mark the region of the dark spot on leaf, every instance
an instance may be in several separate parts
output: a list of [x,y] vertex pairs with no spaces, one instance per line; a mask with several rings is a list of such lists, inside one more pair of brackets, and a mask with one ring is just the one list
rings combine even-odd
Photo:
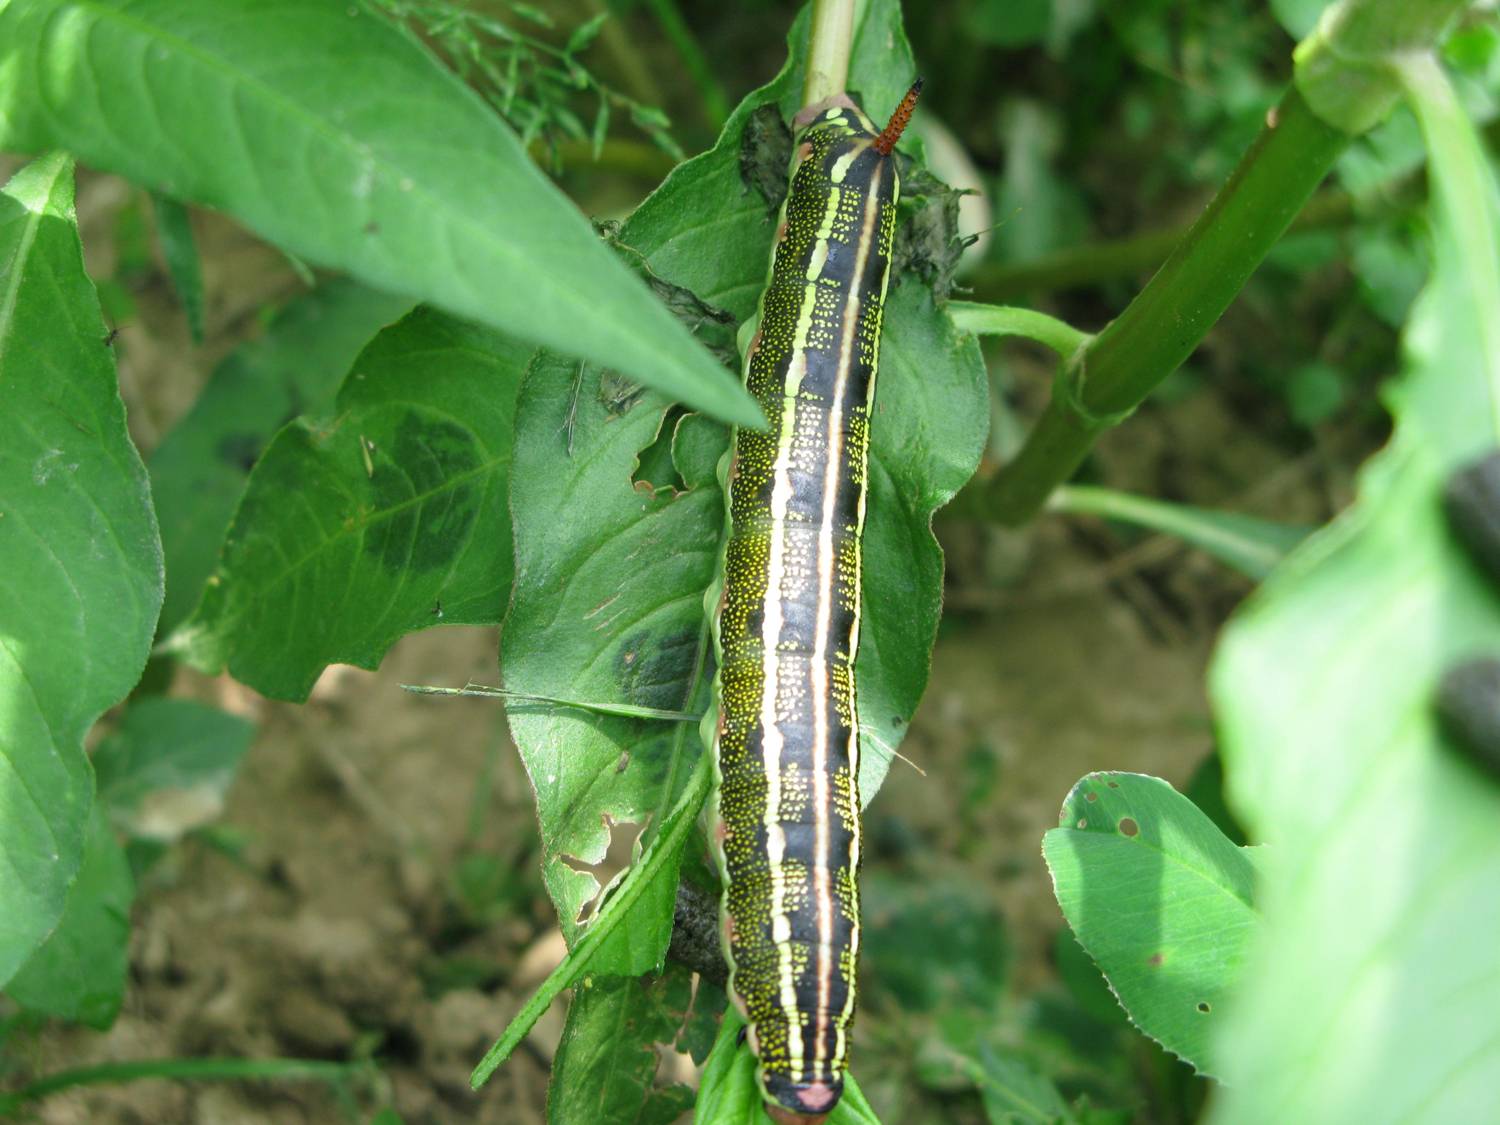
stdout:
[[1112,781],[1107,782],[1109,788],[1115,789],[1119,789],[1119,783]]
[[1197,1010],[1201,1013],[1208,1014],[1211,1010],[1211,1005],[1206,1001],[1197,1003]]
[[1087,801],[1092,802],[1097,801],[1098,797],[1097,793],[1089,790],[1085,795]]
[[1080,818],[1077,822],[1076,827],[1079,829],[1086,829],[1088,825],[1088,822],[1086,818]]
[[629,412],[641,398],[644,393],[644,388],[613,369],[606,369],[601,374],[597,393],[599,402],[611,416],[621,416]]
[[1154,953],[1149,959],[1147,963],[1154,967],[1162,965],[1164,961],[1164,955],[1160,952]]
[[757,108],[750,116],[741,137],[739,161],[741,178],[747,190],[755,189],[766,202],[768,215],[778,211],[788,191],[788,169],[792,155],[793,135],[776,105],[766,104]]
[[373,495],[372,510],[364,536],[364,550],[388,570],[428,572],[447,566],[465,545],[476,516],[485,481],[472,476],[483,462],[476,440],[470,432],[447,420],[427,419],[409,410],[396,428],[395,440],[380,446],[368,484]]
[[665,636],[642,630],[625,638],[617,669],[617,676],[624,698],[633,704],[667,710],[684,710],[687,705],[693,672],[697,662],[699,631],[696,627]]
[[630,756],[628,752],[622,752],[616,767],[616,773],[624,772],[628,767],[630,762]]
[[1133,837],[1137,835],[1139,831],[1139,827],[1137,823],[1133,818],[1125,817],[1120,820],[1118,826],[1121,833],[1128,837]]
[[252,433],[228,434],[220,439],[216,448],[216,454],[221,461],[235,468],[248,473],[254,466],[262,447],[262,440],[259,435]]

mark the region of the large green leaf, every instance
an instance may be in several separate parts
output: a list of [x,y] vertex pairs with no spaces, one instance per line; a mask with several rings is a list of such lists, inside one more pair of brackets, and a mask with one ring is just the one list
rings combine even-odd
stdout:
[[190,410],[150,455],[149,466],[166,561],[167,589],[159,629],[165,634],[186,618],[196,606],[254,462],[278,429],[300,413],[324,413],[359,353],[377,331],[409,310],[412,303],[341,279],[328,282],[286,304],[261,338],[242,345],[219,365]]
[[693,1093],[684,1086],[657,1088],[654,1083],[660,1059],[656,1044],[670,1044],[685,1019],[692,997],[692,981],[688,971],[675,965],[659,976],[648,978],[607,977],[583,979],[575,989],[563,1035],[553,1066],[548,1099],[548,1121],[563,1125],[586,1121],[641,1125],[675,1122],[692,1103]]
[[13,0],[0,8],[0,148],[31,150],[56,145],[179,199],[222,209],[308,261],[349,271],[379,288],[422,299],[522,338],[613,365],[716,416],[754,425],[760,417],[751,400],[601,243],[586,220],[531,162],[518,138],[478,97],[416,42],[356,0]]
[[82,865],[68,895],[67,905],[58,926],[6,986],[7,995],[30,1011],[85,1024],[102,1031],[114,1022],[122,1003],[128,975],[129,911],[136,891],[129,864],[102,807],[96,805],[89,827]]
[[1215,1052],[1228,1082],[1213,1119],[1221,1123],[1278,1121],[1455,1122],[1493,1117],[1495,1076],[1500,1066],[1500,786],[1465,760],[1433,721],[1432,698],[1443,670],[1463,657],[1500,650],[1500,594],[1466,556],[1443,521],[1439,495],[1450,472],[1496,446],[1500,387],[1500,200],[1490,167],[1436,63],[1418,58],[1409,73],[1429,146],[1434,270],[1404,336],[1405,373],[1388,398],[1397,422],[1393,440],[1363,471],[1356,505],[1292,555],[1241,610],[1227,630],[1211,674],[1231,804],[1254,836],[1275,843],[1278,856],[1263,884],[1264,937],[1252,951],[1229,1026]]
[[141,674],[162,600],[161,552],[144,469],[129,439],[102,315],[84,268],[74,215],[71,163],[55,154],[23,168],[0,195],[0,931],[0,987],[57,924],[83,857],[94,784],[81,740],[97,716],[122,698]]
[[1066,797],[1057,827],[1046,834],[1043,847],[1057,899],[1076,937],[1104,973],[1119,1000],[1137,1027],[1203,1072],[1218,1071],[1210,1055],[1210,1040],[1224,1018],[1224,999],[1235,985],[1259,919],[1254,906],[1254,869],[1246,851],[1235,846],[1203,812],[1161,779],[1131,773],[1096,773],[1081,780]]
[[[686,491],[645,493],[631,482],[638,455],[656,439],[667,404],[655,395],[641,395],[611,372],[552,360],[532,371],[518,411],[512,503],[517,533],[517,590],[503,638],[503,666],[509,688],[536,694],[702,711],[712,670],[703,597],[714,576],[724,523],[722,493],[712,469],[729,443],[726,431],[692,415],[678,421],[672,452]],[[858,670],[866,747],[861,778],[865,799],[873,797],[924,688],[941,598],[942,555],[930,531],[931,514],[974,472],[984,439],[984,371],[974,340],[955,331],[914,279],[893,287],[887,310],[873,438],[869,514],[865,535],[865,602]],[[700,747],[695,730],[519,704],[511,708],[512,729],[537,791],[545,850],[544,876],[569,937],[600,884],[587,868],[604,860],[612,824],[642,825],[670,805]],[[736,109],[717,148],[679,168],[624,226],[620,240],[641,254],[655,274],[744,319],[755,311],[774,232],[765,200],[740,182],[740,136],[753,109],[766,103],[795,108],[801,68],[794,65]],[[895,3],[871,3],[857,34],[851,85],[875,106],[895,102],[912,70]],[[800,23],[792,42],[806,38]]]
[[246,720],[192,700],[156,696],[133,701],[116,729],[100,743],[93,756],[100,803],[106,807],[113,824],[134,838],[170,842],[188,830],[213,820],[222,809],[224,796],[254,735],[254,726]]
[[513,558],[506,495],[516,392],[530,349],[494,332],[421,308],[376,337],[358,358],[327,419],[299,419],[282,429],[255,467],[201,604],[170,642],[206,671],[227,667],[233,676],[271,697],[302,700],[325,666],[338,661],[374,669],[391,644],[408,632],[441,623],[478,624],[498,622],[509,594]]

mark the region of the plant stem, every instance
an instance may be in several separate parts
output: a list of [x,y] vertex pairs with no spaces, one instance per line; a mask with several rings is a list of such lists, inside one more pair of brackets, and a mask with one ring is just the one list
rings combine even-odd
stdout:
[[1316,117],[1294,87],[1284,97],[1231,178],[1139,296],[1080,353],[1074,374],[1076,398],[1056,392],[1019,453],[979,492],[961,500],[961,510],[1006,524],[1019,524],[1036,515],[1054,488],[1074,473],[1102,428],[1076,408],[1103,419],[1129,412],[1192,353],[1353,138]]
[[980,335],[1019,336],[1039,342],[1066,360],[1091,340],[1089,335],[1054,317],[1031,309],[956,301],[949,301],[947,309],[957,328]]
[[0,1095],[0,1112],[10,1112],[24,1104],[75,1086],[127,1082],[145,1079],[213,1080],[270,1079],[312,1079],[338,1083],[344,1081],[353,1073],[371,1069],[371,1064],[289,1059],[200,1058],[196,1059],[161,1059],[109,1063],[64,1070],[34,1081],[13,1092]]
[[811,21],[811,29],[802,102],[805,107],[845,91],[853,40],[854,0],[814,0]]
[[[1400,90],[1400,58],[1431,46],[1467,0],[1342,0],[1326,11],[1316,32],[1297,47],[1297,81],[1268,116],[1266,126],[1228,181],[1150,282],[1125,311],[1059,372],[1051,400],[1019,453],[988,484],[969,487],[956,500],[956,511],[1014,525],[1035,516],[1054,489],[1076,470],[1100,432],[1121,420],[1190,355],[1309,198],[1353,137],[1387,112]],[[1303,96],[1304,88],[1317,104],[1316,111]]]
[[674,0],[648,0],[647,5],[655,16],[659,25],[681,59],[699,94],[704,115],[716,134],[727,120],[730,110],[727,95],[716,77],[709,61]]

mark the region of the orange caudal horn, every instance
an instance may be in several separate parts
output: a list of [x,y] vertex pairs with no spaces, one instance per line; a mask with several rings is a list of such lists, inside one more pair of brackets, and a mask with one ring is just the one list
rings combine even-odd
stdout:
[[895,110],[886,126],[873,143],[873,147],[883,155],[890,155],[905,129],[911,117],[923,86],[923,79],[918,77]]

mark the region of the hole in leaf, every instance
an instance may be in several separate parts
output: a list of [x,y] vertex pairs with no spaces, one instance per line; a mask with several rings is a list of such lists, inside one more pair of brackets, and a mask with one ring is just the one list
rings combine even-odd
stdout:
[[656,434],[651,443],[639,452],[631,479],[636,490],[654,496],[680,493],[687,490],[687,484],[679,472],[672,455],[673,438],[678,422],[686,412],[682,406],[675,404],[664,412]]
[[574,871],[591,875],[596,881],[596,892],[580,905],[575,921],[579,925],[585,925],[596,917],[608,893],[631,864],[635,845],[646,828],[629,821],[617,822],[606,812],[601,818],[611,837],[602,860],[591,864],[574,855],[564,854],[560,856],[561,861]]
[[1201,1013],[1207,1014],[1211,1011],[1211,1007],[1209,1003],[1205,1001],[1197,1003],[1197,1010]]
[[1137,823],[1133,818],[1125,817],[1120,820],[1118,826],[1121,833],[1128,837],[1135,837],[1139,832],[1139,827]]

